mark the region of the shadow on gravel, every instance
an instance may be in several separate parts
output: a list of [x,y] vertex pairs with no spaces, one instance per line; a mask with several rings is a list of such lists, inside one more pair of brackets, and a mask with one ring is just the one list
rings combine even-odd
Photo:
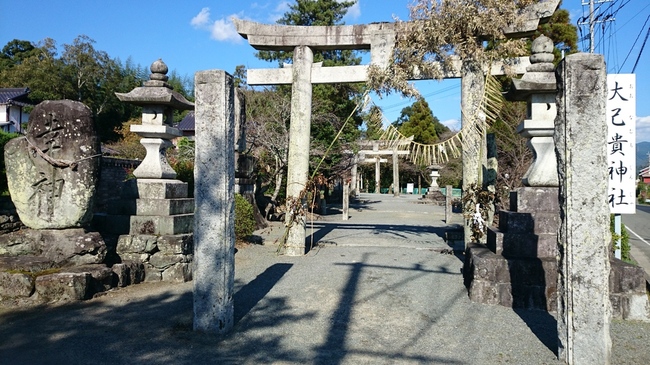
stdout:
[[[413,363],[428,364],[432,363],[461,364],[458,360],[419,354],[408,354],[411,347],[435,325],[439,318],[428,318],[429,325],[414,333],[412,339],[400,348],[385,352],[373,350],[373,346],[363,350],[350,348],[348,334],[356,304],[373,300],[409,282],[431,274],[455,274],[442,267],[438,270],[431,270],[423,268],[420,264],[416,264],[411,267],[407,266],[393,266],[368,264],[369,254],[365,253],[359,263],[334,263],[335,266],[348,267],[349,275],[337,306],[330,318],[330,325],[325,343],[315,349],[317,354],[313,364],[320,365],[335,365],[340,364],[350,355],[359,355],[374,358],[379,364],[389,360],[394,363]],[[385,274],[389,274],[391,270],[411,271],[412,274],[397,282],[362,298],[357,297],[358,288],[362,279],[363,271],[369,269],[381,269]],[[461,290],[450,302],[456,301],[465,294]]]
[[308,322],[314,316],[314,312],[306,312],[298,315],[292,312],[286,297],[268,297],[268,292],[291,268],[292,264],[277,264],[270,267],[255,279],[240,288],[235,294],[235,327],[229,335],[222,337],[193,331],[193,296],[191,290],[171,290],[144,297],[127,298],[125,303],[118,304],[97,300],[59,305],[46,305],[0,313],[0,364],[121,364],[134,363],[179,364],[223,364],[264,363],[282,361],[293,363],[305,363],[312,359],[282,345],[284,335],[263,335],[265,328],[274,328],[285,323]]
[[279,263],[271,266],[253,280],[236,292],[234,296],[234,324],[238,323],[259,301],[263,299],[266,295],[273,287],[292,266],[292,264],[284,263]]
[[558,354],[558,342],[557,321],[552,315],[545,311],[537,310],[516,309],[515,307],[514,311],[526,324],[535,336],[550,350],[557,356]]

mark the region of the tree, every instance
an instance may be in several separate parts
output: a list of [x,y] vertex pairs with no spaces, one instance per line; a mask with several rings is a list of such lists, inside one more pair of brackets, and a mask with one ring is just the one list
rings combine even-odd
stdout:
[[413,141],[422,144],[432,144],[438,141],[441,134],[450,130],[440,123],[437,117],[434,116],[428,104],[424,98],[418,98],[412,105],[403,109],[400,116],[397,121],[393,123],[404,136],[414,136]]
[[[360,95],[362,86],[358,84],[343,84],[331,85],[313,85],[312,123],[311,127],[312,145],[312,169],[320,161],[340,129],[344,129],[339,141],[336,141],[332,152],[326,156],[326,160],[321,166],[321,172],[328,176],[335,174],[342,168],[343,157],[339,148],[346,143],[355,141],[360,134],[358,128],[363,121],[359,112],[353,113]],[[354,5],[355,1],[321,0],[297,0],[277,23],[287,25],[320,26],[342,25],[341,21],[350,6]],[[356,65],[360,64],[361,60],[354,52],[347,50],[327,50],[314,52],[314,62],[323,62],[323,66]],[[277,61],[279,65],[292,62],[293,52],[275,51],[260,51],[255,55],[260,59],[272,62]],[[290,87],[278,87],[273,89],[284,94],[290,94]]]
[[555,56],[555,63],[557,64],[561,58],[562,49],[566,50],[568,54],[578,52],[578,40],[577,27],[570,22],[570,15],[568,11],[564,9],[557,9],[546,24],[541,24],[538,28],[535,38],[542,34],[547,36],[553,41],[555,46],[553,52]]

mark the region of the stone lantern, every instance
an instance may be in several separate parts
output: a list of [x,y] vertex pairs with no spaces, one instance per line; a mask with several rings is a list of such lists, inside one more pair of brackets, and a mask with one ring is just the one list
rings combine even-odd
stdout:
[[437,182],[437,180],[440,176],[439,172],[440,166],[438,165],[433,165],[429,168],[432,170],[430,174],[431,179],[431,183],[429,191],[439,190],[439,186]]
[[172,146],[171,139],[182,136],[181,132],[176,128],[172,126],[174,109],[183,110],[194,110],[194,104],[185,99],[181,94],[175,91],[167,82],[168,78],[167,74],[168,68],[161,58],[150,65],[151,74],[149,81],[145,81],[142,87],[138,87],[127,93],[115,93],[119,100],[126,103],[142,106],[142,125],[131,125],[131,131],[142,137],[140,142],[146,148],[146,157],[133,173],[138,179],[175,179],[176,174],[169,164],[166,157],[166,149]]
[[529,139],[528,144],[534,155],[534,161],[522,179],[523,185],[534,187],[559,187],[553,135],[555,126],[554,121],[557,113],[555,100],[557,89],[553,63],[554,57],[552,52],[554,45],[550,38],[543,35],[533,41],[532,46],[531,64],[521,79],[513,79],[513,85],[508,94],[510,100],[527,101],[527,119],[521,122],[517,129],[518,133]]
[[146,149],[146,157],[134,171],[136,179],[127,181],[122,197],[126,202],[121,212],[129,215],[129,234],[119,236],[116,249],[117,253],[123,261],[136,263],[144,268],[144,281],[167,281],[184,282],[192,279],[192,267],[194,212],[194,199],[188,197],[188,184],[175,179],[176,174],[167,161],[166,150],[172,146],[171,140],[182,135],[179,130],[171,125],[174,109],[187,110],[194,110],[194,105],[173,89],[167,82],[168,68],[160,59],[151,64],[150,79],[128,93],[115,93],[121,102],[142,106],[142,125],[131,125],[131,131],[142,137],[140,142]]

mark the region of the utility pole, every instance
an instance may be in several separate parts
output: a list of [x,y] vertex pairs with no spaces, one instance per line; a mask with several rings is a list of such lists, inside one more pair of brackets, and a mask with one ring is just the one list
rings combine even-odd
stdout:
[[598,19],[601,15],[596,16],[595,12],[596,10],[594,5],[610,2],[613,0],[582,0],[582,6],[589,6],[589,14],[588,21],[584,21],[578,22],[578,25],[589,25],[589,53],[595,53],[595,23],[601,23],[607,21],[612,21],[616,19],[612,18],[607,18],[603,20]]

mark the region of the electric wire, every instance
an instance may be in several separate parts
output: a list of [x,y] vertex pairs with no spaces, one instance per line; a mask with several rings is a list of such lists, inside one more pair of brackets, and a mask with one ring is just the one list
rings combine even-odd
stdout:
[[618,70],[618,73],[620,73],[625,64],[635,47],[641,35],[647,24],[650,19],[650,14],[649,14],[644,23],[641,29],[634,42]]

